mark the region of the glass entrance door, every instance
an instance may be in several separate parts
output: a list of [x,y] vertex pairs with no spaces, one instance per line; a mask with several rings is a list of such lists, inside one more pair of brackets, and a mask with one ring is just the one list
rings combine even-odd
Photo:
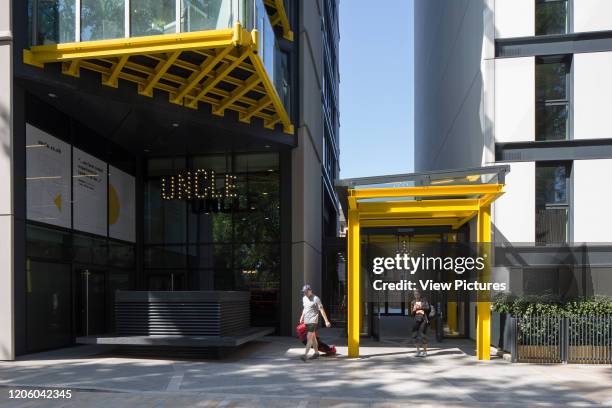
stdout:
[[107,332],[106,323],[106,272],[102,270],[98,270],[86,268],[76,268],[76,297],[75,301],[76,305],[76,332],[78,336],[83,336],[101,334]]

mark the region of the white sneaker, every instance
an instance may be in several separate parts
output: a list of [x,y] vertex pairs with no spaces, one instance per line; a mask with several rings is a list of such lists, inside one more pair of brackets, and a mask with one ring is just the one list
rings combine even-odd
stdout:
[[417,351],[415,355],[416,357],[420,357],[422,356],[422,352],[420,350],[418,351]]
[[426,357],[427,356],[427,352],[422,352],[421,355],[421,357]]

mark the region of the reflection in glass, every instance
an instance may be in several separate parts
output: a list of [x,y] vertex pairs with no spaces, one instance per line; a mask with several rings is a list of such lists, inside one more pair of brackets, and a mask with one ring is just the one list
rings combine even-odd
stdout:
[[71,264],[38,262],[28,259],[26,272],[27,280],[27,291],[26,295],[27,305],[26,309],[27,317],[27,348],[28,352],[66,346],[72,342],[71,325],[72,309],[71,286]]
[[566,103],[551,105],[541,103],[536,105],[536,141],[547,140],[565,140],[569,138],[569,130],[568,123],[569,113],[568,104]]
[[36,17],[37,24],[36,31],[36,44],[39,45],[71,42],[75,41],[75,4],[74,0],[40,0],[33,4],[37,4]]
[[568,68],[566,62],[556,62],[554,63],[537,63],[536,66],[535,78],[536,88],[536,98],[538,101],[547,100],[565,100],[567,97],[567,80]]
[[537,163],[536,168],[536,235],[535,239],[537,243],[563,243],[568,241],[569,211],[568,188],[569,172],[569,166],[565,164],[555,164]]
[[232,18],[231,1],[227,0],[181,0],[181,31],[186,32],[220,29],[228,28],[232,26]]
[[124,28],[125,19],[124,0],[81,0],[81,41],[87,41],[125,37]]
[[176,26],[175,15],[176,9],[175,0],[160,0],[156,1],[144,0],[130,0],[131,36],[141,36],[161,34],[176,33]]
[[567,181],[568,176],[567,167],[564,165],[541,165],[539,162],[536,171],[536,205],[539,207],[543,207],[548,204],[567,204]]
[[568,0],[559,0],[555,1],[551,0],[537,0],[536,2],[535,17],[536,25],[535,29],[536,35],[541,35],[564,34],[568,32]]

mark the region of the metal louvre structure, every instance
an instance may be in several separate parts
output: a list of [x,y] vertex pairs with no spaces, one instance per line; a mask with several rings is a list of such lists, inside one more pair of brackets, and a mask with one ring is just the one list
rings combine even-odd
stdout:
[[264,3],[269,11],[270,19],[273,26],[281,27],[283,33],[283,37],[289,41],[293,41],[294,35],[291,29],[288,17],[284,3],[284,0],[264,0]]
[[32,46],[30,50],[24,50],[24,62],[42,68],[47,63],[61,63],[63,74],[79,77],[81,68],[101,73],[102,84],[117,88],[119,78],[137,84],[139,94],[152,97],[154,88],[168,93],[170,102],[196,110],[203,103],[209,105],[213,114],[223,116],[227,109],[238,112],[240,122],[249,123],[253,117],[261,118],[266,128],[273,130],[279,123],[286,134],[294,134],[294,127],[259,54],[259,34],[256,29],[249,31],[243,28],[240,23],[235,23],[234,28],[93,41]]

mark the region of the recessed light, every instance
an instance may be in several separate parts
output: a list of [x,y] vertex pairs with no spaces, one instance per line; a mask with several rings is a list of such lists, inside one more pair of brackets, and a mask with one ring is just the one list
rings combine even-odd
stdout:
[[175,122],[176,123],[172,123],[172,127],[177,128],[181,125],[180,124]]
[[264,147],[267,149],[271,148],[271,145],[265,145]]
[[274,169],[269,169],[266,171],[270,172],[274,172]]
[[143,150],[145,153],[149,153],[150,151],[150,149],[145,149]]
[[48,96],[51,98],[56,98],[58,97],[57,94],[53,93],[48,93]]

